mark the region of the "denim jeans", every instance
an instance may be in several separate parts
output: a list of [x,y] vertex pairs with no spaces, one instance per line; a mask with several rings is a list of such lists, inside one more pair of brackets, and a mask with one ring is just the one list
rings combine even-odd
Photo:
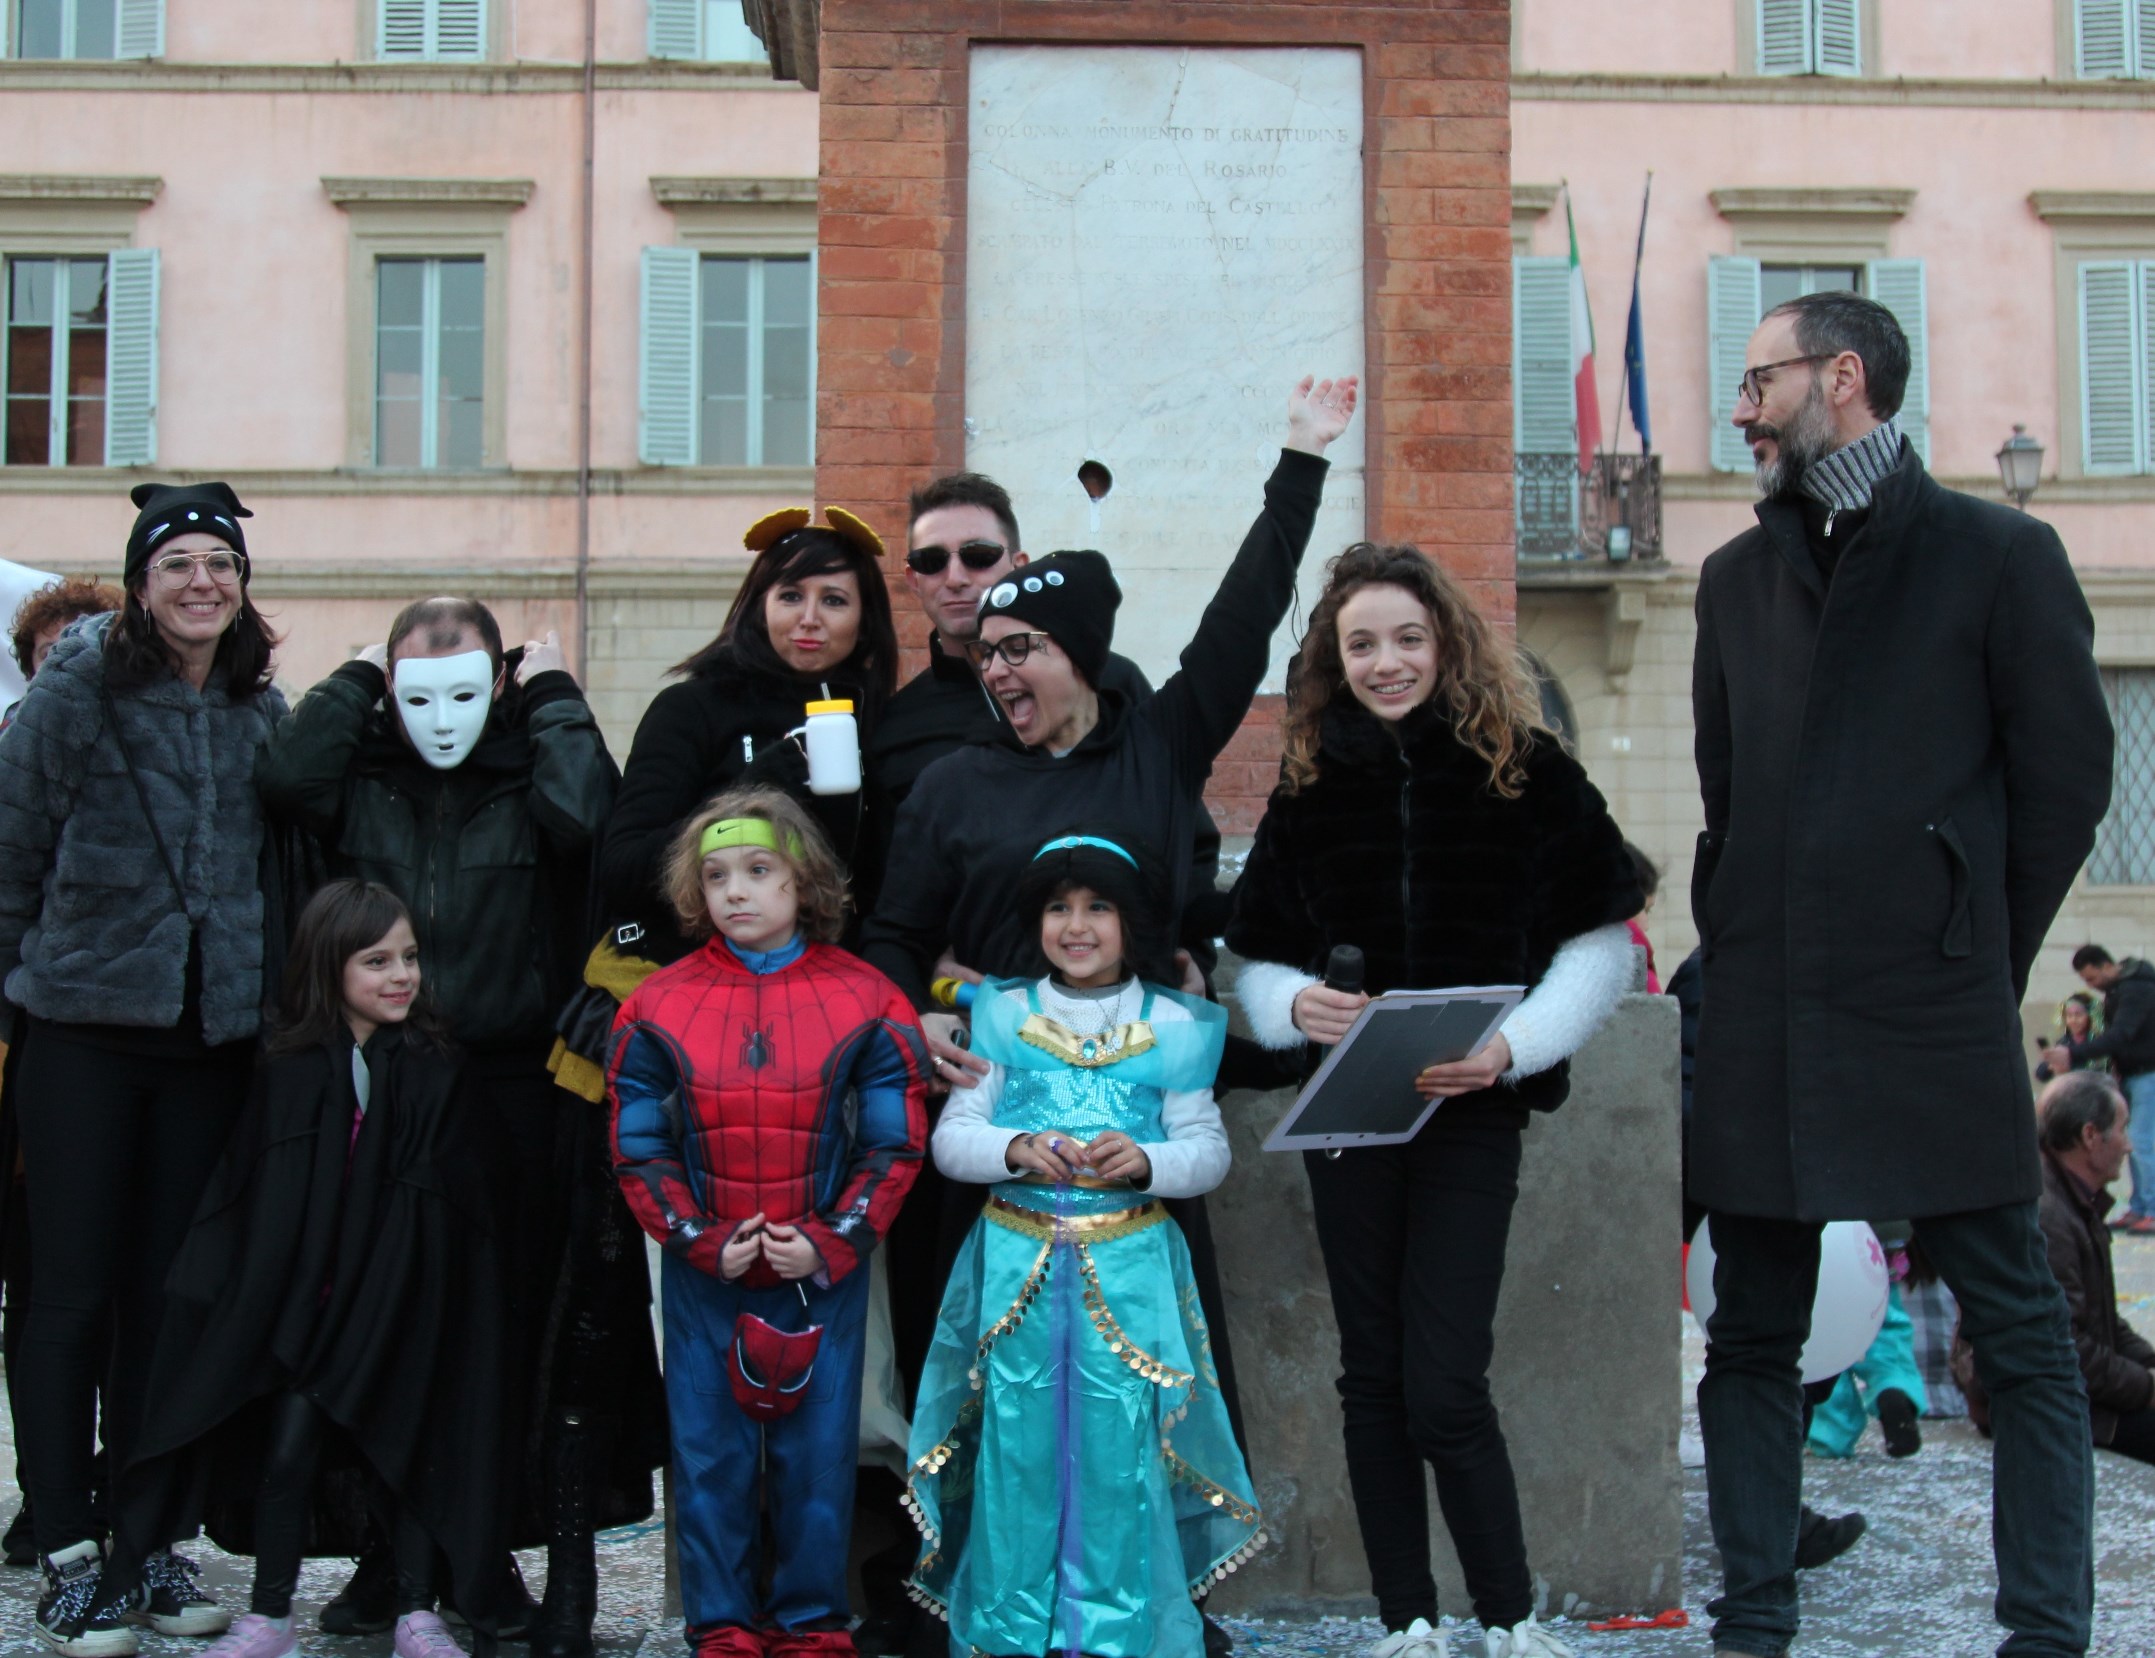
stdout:
[[[1978,1371],[1991,1396],[1995,1441],[1992,1524],[1999,1586],[1993,1610],[2008,1634],[1999,1658],[2078,1658],[2088,1647],[2092,1601],[2092,1451],[2088,1409],[2062,1293],[2050,1270],[2034,1202],[1915,1221],[1914,1234],[1958,1300]],[[1804,1419],[1799,1363],[1817,1283],[1820,1223],[1713,1214],[1716,1301],[1698,1399],[1713,1533],[1723,1561],[1723,1595],[1709,1604],[1718,1649],[1773,1658],[1787,1651],[1798,1625],[1794,1557],[1800,1506]]]
[[2155,1217],[2155,1072],[2147,1072],[2124,1079],[2122,1084],[2131,1106],[2128,1134],[2130,1142],[2131,1196],[2126,1207],[2127,1215]]

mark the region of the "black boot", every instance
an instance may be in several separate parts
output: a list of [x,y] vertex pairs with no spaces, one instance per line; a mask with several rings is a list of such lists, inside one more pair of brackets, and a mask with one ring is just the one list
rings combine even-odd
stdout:
[[532,1658],[594,1658],[592,1628],[596,1611],[596,1570],[593,1527],[592,1477],[593,1438],[582,1411],[564,1411],[556,1417],[552,1430],[546,1494],[548,1510],[547,1580],[540,1613],[529,1641]]

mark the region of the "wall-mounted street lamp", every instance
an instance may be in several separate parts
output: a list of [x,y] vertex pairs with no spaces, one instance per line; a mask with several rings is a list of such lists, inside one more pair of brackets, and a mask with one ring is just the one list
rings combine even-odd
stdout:
[[2045,451],[2039,441],[2027,435],[2024,425],[2015,423],[2012,434],[2001,447],[1996,456],[2005,492],[2023,512],[2029,500],[2039,487],[2041,467]]

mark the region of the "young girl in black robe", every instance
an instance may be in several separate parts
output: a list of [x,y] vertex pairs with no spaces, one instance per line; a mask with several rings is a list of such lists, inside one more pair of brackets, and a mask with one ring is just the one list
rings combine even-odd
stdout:
[[[418,950],[405,906],[382,886],[344,879],[323,887],[301,913],[284,978],[281,1020],[258,1070],[250,1102],[171,1272],[140,1452],[123,1492],[118,1549],[166,1535],[187,1481],[176,1475],[190,1451],[209,1454],[213,1533],[218,1495],[252,1496],[253,1604],[204,1658],[286,1658],[297,1651],[291,1604],[302,1556],[323,1550],[313,1490],[325,1454],[360,1462],[386,1495],[397,1564],[397,1658],[462,1658],[434,1608],[437,1554],[445,1555],[456,1604],[469,1615],[492,1609],[503,1557],[497,1412],[500,1353],[498,1270],[457,1062],[421,1001]],[[493,1650],[488,1617],[478,1617],[479,1653]]]

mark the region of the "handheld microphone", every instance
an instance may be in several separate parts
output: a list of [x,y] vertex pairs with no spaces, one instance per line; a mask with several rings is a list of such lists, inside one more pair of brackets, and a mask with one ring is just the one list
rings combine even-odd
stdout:
[[1323,981],[1327,989],[1350,994],[1360,993],[1363,989],[1365,974],[1365,958],[1362,949],[1351,945],[1338,945],[1331,950],[1327,962]]

